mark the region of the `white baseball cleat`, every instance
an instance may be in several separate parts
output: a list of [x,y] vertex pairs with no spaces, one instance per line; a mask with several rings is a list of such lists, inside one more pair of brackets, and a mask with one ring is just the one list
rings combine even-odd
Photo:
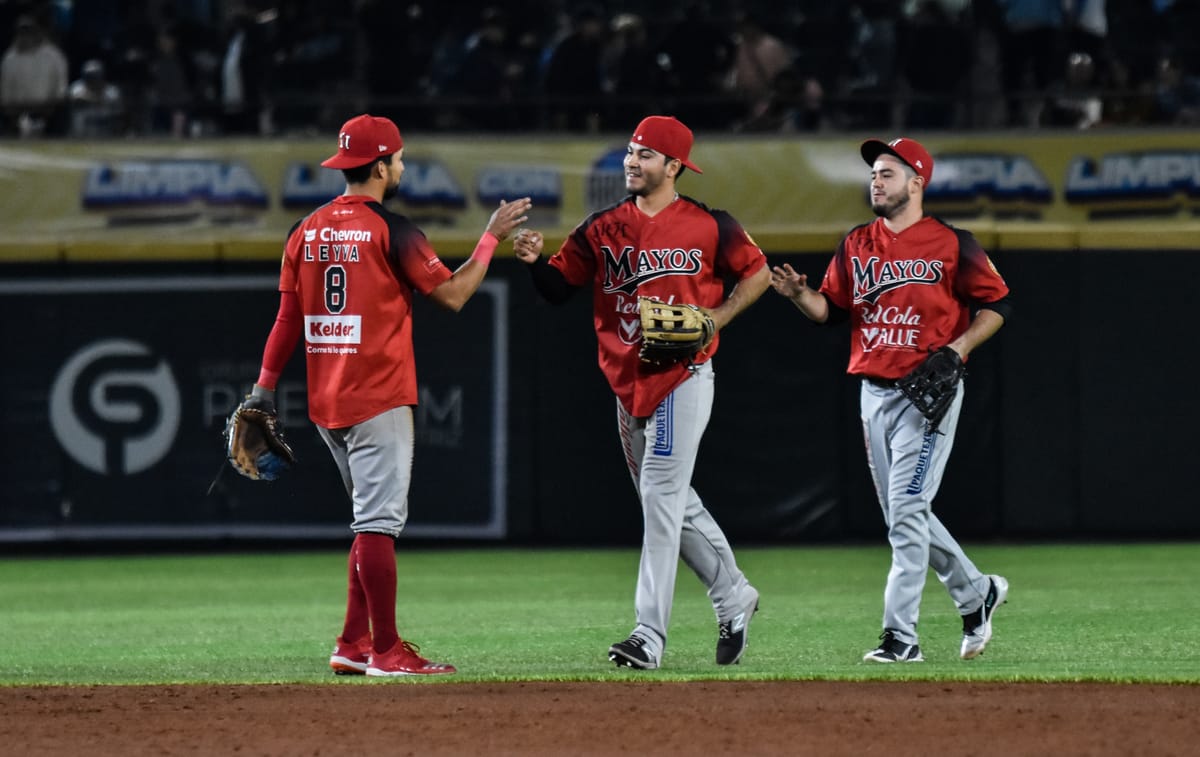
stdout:
[[973,659],[983,653],[993,634],[992,620],[996,609],[1006,602],[1009,586],[1007,579],[997,575],[989,575],[990,583],[989,590],[981,607],[973,612],[963,616],[963,638],[960,655],[963,660]]

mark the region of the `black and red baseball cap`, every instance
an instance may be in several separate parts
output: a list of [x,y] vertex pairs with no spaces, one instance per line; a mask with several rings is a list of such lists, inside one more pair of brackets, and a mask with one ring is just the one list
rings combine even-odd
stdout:
[[885,143],[881,140],[875,139],[868,140],[861,145],[860,151],[863,158],[868,165],[873,166],[876,159],[882,154],[889,154],[897,157],[922,177],[926,186],[930,183],[933,171],[934,162],[930,154],[917,140],[901,137]]
[[643,119],[636,127],[630,141],[648,147],[669,157],[677,159],[686,167],[698,173],[703,173],[701,169],[689,160],[690,151],[694,142],[693,132],[676,118],[669,116],[650,116]]
[[346,121],[339,132],[337,153],[322,162],[322,166],[335,169],[348,169],[365,165],[377,159],[399,151],[403,146],[402,138],[397,127],[390,119],[363,114]]

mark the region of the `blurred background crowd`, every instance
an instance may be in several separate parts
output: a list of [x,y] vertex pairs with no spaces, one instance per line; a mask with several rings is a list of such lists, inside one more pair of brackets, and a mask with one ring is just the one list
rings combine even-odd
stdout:
[[770,133],[862,129],[966,130],[1191,125],[1200,122],[1200,7],[1198,0],[824,0],[705,2],[593,1],[353,0],[0,0],[0,135],[6,138],[326,134],[355,112],[393,116],[405,130],[589,133],[626,130],[647,112],[673,113],[696,129]]

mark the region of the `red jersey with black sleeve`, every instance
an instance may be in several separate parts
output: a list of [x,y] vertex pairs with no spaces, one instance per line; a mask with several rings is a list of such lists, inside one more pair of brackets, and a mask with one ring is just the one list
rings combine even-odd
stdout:
[[279,291],[295,293],[302,312],[307,371],[309,414],[314,423],[327,428],[345,428],[397,407],[417,404],[417,383],[412,341],[412,291],[426,295],[452,275],[418,227],[406,218],[387,210],[370,196],[340,196],[300,221],[288,235],[280,278]]
[[849,312],[852,336],[848,373],[883,379],[895,379],[904,376],[924,360],[930,352],[948,344],[968,328],[972,309],[1002,301],[1009,293],[1007,285],[973,235],[929,215],[897,234],[888,229],[882,218],[849,231],[827,268],[820,290],[832,305]]
[[[640,331],[638,296],[654,296],[668,302],[688,303],[714,309],[725,301],[725,279],[739,281],[754,274],[767,263],[764,254],[742,227],[727,212],[711,209],[691,198],[681,196],[653,217],[644,214],[632,197],[588,217],[572,232],[549,262],[573,288],[591,284],[600,367],[623,407],[634,417],[647,417],[690,374],[685,362],[662,369],[648,367],[639,359]],[[719,333],[710,346],[693,360],[704,363],[719,349]]]

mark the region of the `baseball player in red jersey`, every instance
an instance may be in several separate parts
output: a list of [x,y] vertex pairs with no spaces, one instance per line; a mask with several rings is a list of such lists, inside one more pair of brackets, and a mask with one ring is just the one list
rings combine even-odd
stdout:
[[[644,534],[635,601],[636,625],[629,637],[610,646],[609,658],[619,666],[654,670],[663,659],[680,555],[705,585],[718,620],[717,665],[737,664],[745,648],[749,623],[758,605],[759,594],[739,568],[726,537],[690,483],[702,435],[709,419],[714,391],[713,357],[720,343],[719,330],[763,294],[771,277],[762,251],[730,215],[678,194],[674,185],[685,168],[702,173],[689,159],[693,133],[675,117],[649,116],[638,125],[631,138],[624,163],[628,198],[592,215],[579,224],[549,261],[541,257],[543,238],[538,232],[521,230],[515,238],[516,255],[529,265],[536,288],[547,300],[559,304],[580,288],[591,286],[600,366],[616,396],[617,421],[628,467],[643,508]],[[710,308],[718,336],[690,361],[653,369],[640,361],[639,295]],[[725,280],[735,282],[727,294]]]
[[963,396],[962,381],[938,430],[929,431],[924,417],[896,386],[895,382],[924,361],[930,352],[949,345],[965,362],[971,352],[997,332],[1009,315],[1008,287],[974,236],[923,213],[923,194],[932,176],[934,162],[924,146],[904,137],[888,143],[871,139],[861,146],[861,156],[871,168],[870,198],[877,220],[849,231],[832,258],[819,291],[807,287],[807,277],[786,265],[773,267],[772,287],[816,323],[850,321],[851,345],[848,373],[861,377],[860,408],[869,465],[888,530],[893,557],[884,595],[883,633],[879,647],[866,653],[863,660],[882,663],[922,661],[917,631],[920,600],[929,566],[937,573],[963,617],[962,659],[971,659],[982,653],[992,636],[992,613],[1007,599],[1008,583],[1002,576],[982,574],[931,510],[953,444]]
[[454,667],[422,658],[416,645],[399,637],[395,616],[397,584],[395,540],[406,523],[414,441],[413,408],[418,398],[412,339],[411,307],[414,290],[451,310],[458,312],[481,284],[496,245],[526,219],[531,203],[528,197],[499,205],[470,258],[453,273],[437,256],[424,234],[408,219],[386,209],[382,203],[394,195],[404,171],[402,138],[393,121],[364,114],[346,121],[338,135],[338,151],[321,165],[344,171],[346,192],[299,221],[288,234],[280,278],[281,306],[265,347],[261,372],[251,394],[273,405],[276,382],[302,334],[306,359],[309,414],[331,452],[353,504],[353,540],[348,561],[348,600],[343,628],[329,662],[334,672],[378,676],[443,674],[456,672]]

